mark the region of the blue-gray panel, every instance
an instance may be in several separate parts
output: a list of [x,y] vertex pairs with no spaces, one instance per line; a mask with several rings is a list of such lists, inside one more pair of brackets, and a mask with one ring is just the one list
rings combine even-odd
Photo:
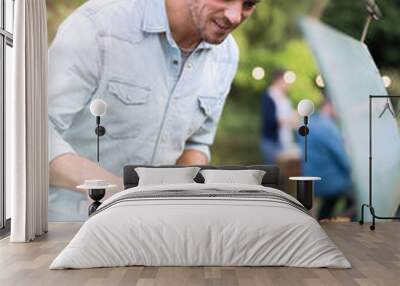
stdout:
[[[332,100],[339,115],[342,129],[352,161],[353,173],[359,203],[368,203],[369,116],[369,95],[387,95],[381,76],[366,45],[315,20],[309,19],[302,19],[301,27],[316,59],[325,82],[327,92]],[[373,163],[373,201],[377,214],[381,216],[393,216],[400,202],[400,138],[398,125],[393,117],[388,113],[379,119],[379,115],[385,106],[386,100],[379,98],[373,101],[373,139],[372,143]],[[366,218],[371,219],[370,214]]]

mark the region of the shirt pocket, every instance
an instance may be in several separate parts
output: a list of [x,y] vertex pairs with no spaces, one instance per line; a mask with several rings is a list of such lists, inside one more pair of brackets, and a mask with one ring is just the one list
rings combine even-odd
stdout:
[[115,80],[109,81],[107,90],[109,100],[107,114],[103,117],[108,126],[105,126],[110,137],[117,139],[122,139],[136,137],[143,131],[144,125],[147,121],[146,118],[148,118],[150,113],[150,102],[151,88],[145,85],[141,85],[125,81]]
[[195,115],[189,128],[188,133],[189,137],[199,130],[201,134],[213,133],[216,126],[218,122],[219,115],[223,104],[223,99],[215,96],[198,96],[197,99]]
[[216,121],[221,107],[222,107],[222,99],[218,97],[212,96],[199,96],[198,99],[198,104],[200,109],[205,117],[207,117],[214,121],[215,119]]

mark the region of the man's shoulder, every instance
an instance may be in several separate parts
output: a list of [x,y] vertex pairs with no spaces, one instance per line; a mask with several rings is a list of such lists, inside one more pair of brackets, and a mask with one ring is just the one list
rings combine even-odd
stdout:
[[234,55],[237,57],[239,56],[239,48],[237,43],[235,39],[231,33],[225,40],[224,43],[226,44],[226,48]]
[[234,63],[236,64],[239,60],[239,49],[235,39],[234,39],[233,35],[230,34],[222,43],[216,46],[216,52],[219,59],[220,60]]
[[264,96],[272,100],[272,97],[271,92],[269,88],[265,89],[262,93]]
[[271,96],[269,90],[266,90],[261,93],[262,101],[263,106],[269,108],[271,112],[275,112],[276,108],[276,104],[275,102]]
[[[140,34],[141,30],[143,16],[145,8],[146,0],[89,0],[72,13],[63,23],[60,27],[60,31],[64,29],[64,27],[69,27],[75,29],[82,29],[86,28],[99,35],[113,36],[122,39],[131,39]],[[84,22],[86,26],[82,26]]]
[[310,119],[310,128],[313,128],[315,135],[316,136],[320,138],[324,138],[333,136],[333,133],[335,133],[335,124],[332,119],[328,118],[328,117],[323,115],[319,112],[318,112],[314,114],[313,114]]
[[127,10],[126,9],[140,5],[146,1],[142,0],[90,0],[86,2],[77,10],[78,12],[89,14],[96,15],[100,13],[107,13],[108,11],[112,11],[119,8]]
[[146,2],[145,0],[89,0],[79,8],[75,12],[75,13],[89,18],[93,21],[104,26],[112,24],[118,27],[119,21],[126,20],[133,17],[137,19],[136,14],[140,15],[143,14],[144,7]]

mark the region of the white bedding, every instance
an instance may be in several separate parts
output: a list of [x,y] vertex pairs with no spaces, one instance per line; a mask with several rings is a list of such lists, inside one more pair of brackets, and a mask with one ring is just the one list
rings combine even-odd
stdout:
[[[116,194],[103,203],[96,214],[87,221],[68,245],[51,264],[50,269],[106,267],[126,266],[131,265],[160,266],[278,266],[350,268],[350,264],[320,226],[317,221],[295,204],[301,204],[292,197],[278,190],[255,185],[209,184],[193,184],[136,187]],[[204,196],[200,197],[182,196],[151,198],[139,198],[129,199],[129,197],[145,194],[137,192],[173,191],[174,190],[188,191],[201,193],[214,192],[262,191],[272,198],[252,197],[250,192],[248,197],[239,196],[213,197]]]

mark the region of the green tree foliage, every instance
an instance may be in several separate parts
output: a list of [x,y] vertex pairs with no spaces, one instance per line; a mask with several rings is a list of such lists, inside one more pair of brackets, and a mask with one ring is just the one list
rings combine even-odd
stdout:
[[[383,16],[381,20],[372,22],[366,42],[377,64],[381,68],[390,68],[398,69],[400,65],[400,55],[399,51],[400,47],[400,1],[396,0],[376,0],[382,12]],[[367,14],[363,1],[335,0],[331,0],[326,8],[323,18],[323,21],[336,28],[356,38],[360,38],[366,18]]]
[[[392,85],[388,88],[388,92],[393,95],[400,95],[400,28],[400,1],[396,0],[375,0],[379,6],[383,16],[379,21],[373,21],[370,26],[369,32],[366,39],[366,43],[382,75],[389,75],[392,81]],[[367,15],[364,2],[360,0],[356,1],[342,0],[331,0],[327,6],[323,17],[323,21],[347,34],[356,38],[360,38]],[[392,100],[393,104],[400,105],[400,100]]]
[[83,4],[87,0],[46,0],[47,10],[47,14],[48,32],[49,44],[52,41],[57,31],[58,27],[64,19],[78,7]]
[[287,1],[263,0],[259,2],[254,13],[240,29],[236,34],[243,34],[244,37],[249,46],[253,48],[264,48],[270,50],[274,50],[281,49],[284,45],[287,42],[294,37],[298,37],[297,23],[298,17],[310,9],[311,4],[314,0],[307,0],[299,1],[291,0]]
[[[216,142],[212,149],[213,157],[213,163],[222,164],[248,164],[262,162],[259,152],[258,142],[260,130],[259,105],[261,93],[269,83],[271,72],[277,68],[290,69],[296,73],[297,79],[290,91],[294,106],[301,98],[310,98],[318,102],[319,94],[315,88],[313,82],[317,72],[315,65],[306,43],[301,40],[301,36],[297,28],[297,23],[299,16],[307,13],[315,0],[304,0],[300,1],[292,0],[285,1],[271,0],[261,0],[255,12],[234,34],[239,46],[241,59],[237,75],[234,82],[231,94],[228,99],[217,135]],[[53,39],[59,25],[72,11],[85,2],[84,0],[47,0],[48,10],[49,42]],[[264,80],[257,81],[250,76],[253,68],[258,66],[265,68],[266,76]]]
[[[307,13],[314,1],[285,1],[263,0],[258,5],[254,14],[234,34],[240,49],[240,62],[238,71],[220,123],[215,144],[212,149],[213,163],[218,164],[247,164],[262,163],[259,147],[260,129],[260,96],[270,82],[270,75],[274,69],[281,68],[294,71],[297,75],[297,79],[290,89],[289,94],[294,107],[302,98],[310,98],[316,102],[320,100],[319,91],[315,88],[314,80],[318,72],[312,56],[297,27],[299,17]],[[265,79],[258,81],[252,77],[252,70],[256,67],[262,67],[266,72]]]
[[[218,131],[216,141],[212,148],[213,164],[247,164],[262,163],[259,148],[260,121],[259,110],[260,95],[269,83],[269,76],[275,68],[284,68],[294,71],[298,78],[289,91],[294,106],[301,98],[309,98],[318,103],[320,98],[319,93],[314,86],[314,80],[318,71],[306,43],[302,39],[297,27],[297,23],[299,16],[306,14],[320,0],[262,0],[258,5],[255,12],[234,34],[240,48],[240,63],[233,87],[225,108]],[[385,73],[391,76],[394,82],[392,87],[400,91],[398,69],[400,62],[399,44],[400,34],[400,0],[377,0],[384,15],[383,20],[372,23],[367,42],[379,67],[384,68]],[[366,12],[361,0],[329,0],[322,19],[326,23],[356,38],[360,37],[366,16]],[[48,14],[49,42],[53,39],[59,24],[75,9],[85,2],[85,0],[47,0]],[[265,79],[258,81],[252,78],[251,73],[253,68],[258,66],[264,68],[266,72]]]

